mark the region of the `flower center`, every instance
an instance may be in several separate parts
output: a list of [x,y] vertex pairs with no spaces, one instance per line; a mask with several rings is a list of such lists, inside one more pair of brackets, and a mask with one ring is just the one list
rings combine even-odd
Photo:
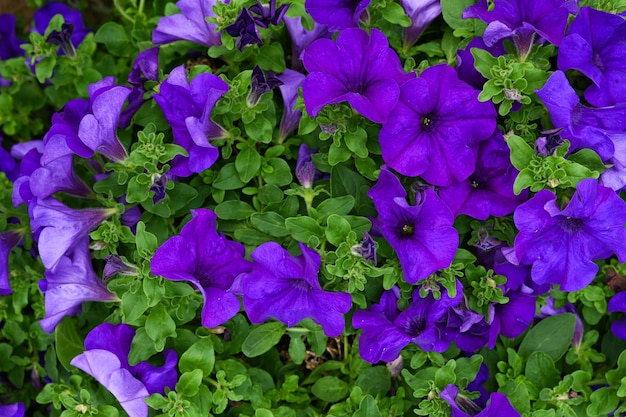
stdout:
[[400,235],[403,237],[409,237],[413,235],[414,234],[415,228],[413,224],[407,223],[401,226]]
[[429,131],[433,130],[434,125],[435,117],[432,113],[428,113],[428,114],[422,116],[421,121],[421,125],[423,130],[425,131]]
[[583,227],[584,223],[582,219],[578,218],[566,217],[560,221],[560,224],[561,228],[571,234],[575,233]]
[[425,317],[417,316],[410,319],[407,328],[407,334],[414,338],[420,335],[426,328],[426,322]]

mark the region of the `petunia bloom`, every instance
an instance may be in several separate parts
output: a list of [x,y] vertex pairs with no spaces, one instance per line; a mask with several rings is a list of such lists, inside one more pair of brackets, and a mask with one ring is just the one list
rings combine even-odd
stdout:
[[16,230],[9,230],[4,232],[0,233],[0,295],[6,295],[12,292],[10,285],[9,279],[8,260],[11,250],[19,243],[23,236],[23,232]]
[[25,407],[24,403],[16,403],[14,404],[4,405],[0,405],[0,415],[4,417],[24,417],[25,413]]
[[180,40],[185,40],[209,47],[216,45],[221,45],[221,34],[216,32],[217,25],[207,21],[207,18],[214,17],[213,8],[220,0],[179,0],[176,4],[182,13],[169,16],[162,17],[159,21],[156,28],[152,33],[152,42],[157,45],[171,43]]
[[349,28],[340,32],[335,42],[329,39],[319,39],[311,44],[302,54],[303,63],[309,74],[303,84],[302,89],[306,110],[314,118],[324,106],[346,101],[363,116],[377,123],[384,123],[400,95],[399,84],[414,76],[404,73],[398,56],[389,46],[385,35],[377,29],[372,29],[370,35],[360,28]]
[[401,0],[401,3],[406,13],[409,17],[411,21],[411,25],[403,29],[403,48],[406,49],[410,48],[419,38],[427,26],[442,13],[440,1],[438,0]]
[[247,8],[243,8],[235,21],[224,29],[229,35],[237,39],[235,46],[242,52],[245,46],[253,44],[262,44],[262,39],[258,29],[256,20],[255,19]]
[[560,209],[556,202],[556,196],[551,191],[543,190],[515,210],[514,220],[519,232],[515,240],[515,253],[521,264],[532,265],[531,274],[534,282],[540,284],[559,284],[562,291],[578,291],[592,282],[598,270],[598,266],[592,261],[616,254],[621,263],[626,261],[626,204],[614,191],[599,184],[593,179],[586,179],[577,184],[577,189],[566,208]]
[[283,114],[281,118],[279,129],[279,142],[287,138],[291,132],[297,128],[302,115],[301,110],[299,109],[294,109],[298,95],[298,90],[306,78],[304,74],[287,68],[284,72],[277,76],[278,78],[283,84],[278,87],[282,96],[284,104]]
[[229,240],[224,236],[217,233],[216,226],[216,216],[213,211],[205,209],[192,210],[193,218],[182,228],[180,235],[172,237],[157,249],[151,262],[151,272],[156,275],[160,275],[168,279],[177,281],[181,280],[188,281],[198,289],[204,298],[204,306],[202,312],[202,325],[211,328],[221,325],[240,311],[240,302],[236,295],[230,289],[239,274],[250,270],[252,264],[245,259],[245,248],[241,243]]
[[[617,293],[609,300],[608,307],[608,311],[613,313],[618,312],[626,313],[626,292],[622,291]],[[611,330],[614,335],[622,340],[626,340],[626,317],[623,317],[618,320],[613,321],[611,325]]]
[[269,0],[269,4],[267,8],[258,0],[257,0],[257,4],[249,7],[249,10],[252,14],[257,24],[262,27],[266,28],[272,25],[279,25],[288,9],[289,4],[284,4],[276,8],[276,0]]
[[251,88],[247,98],[247,103],[248,107],[253,107],[257,105],[263,95],[271,90],[284,84],[272,71],[268,71],[266,76],[264,71],[257,65],[252,71],[251,80]]
[[505,394],[497,392],[491,393],[489,403],[487,407],[482,409],[469,398],[462,395],[458,394],[458,388],[454,385],[450,384],[440,393],[440,397],[450,404],[451,408],[451,417],[497,417],[501,416],[514,417],[521,417],[520,413],[513,408]]
[[321,326],[328,337],[336,337],[342,333],[345,323],[343,315],[351,309],[352,299],[348,293],[340,292],[335,293],[324,291],[320,285],[318,275],[320,264],[320,256],[316,251],[300,243],[302,255],[294,257],[277,243],[267,242],[256,248],[251,255],[254,262],[252,270],[240,276],[244,299],[244,308],[250,320],[254,323],[261,323],[272,317],[291,327],[306,318],[310,318]]
[[45,316],[40,322],[42,328],[48,333],[52,333],[59,322],[67,315],[74,315],[80,312],[81,304],[87,301],[119,301],[116,295],[108,291],[104,283],[96,276],[91,263],[87,236],[77,243],[72,252],[67,256],[61,257],[55,270],[46,270],[44,279],[39,281],[39,287],[44,294],[45,310]]
[[322,25],[314,22],[313,28],[311,30],[307,30],[302,24],[302,17],[298,16],[293,18],[286,16],[284,18],[285,25],[291,37],[292,49],[292,63],[291,67],[293,70],[300,71],[304,69],[301,59],[302,52],[314,41],[321,38],[331,38],[332,34],[325,25]]
[[65,23],[73,26],[70,36],[70,40],[74,47],[80,45],[85,37],[90,31],[85,25],[81,14],[79,10],[72,9],[66,4],[59,2],[49,2],[37,9],[33,16],[33,20],[34,24],[31,29],[43,35],[53,17],[58,14],[62,15]]
[[164,364],[160,366],[155,366],[145,361],[131,366],[128,359],[135,332],[131,327],[125,324],[114,325],[109,323],[103,323],[93,329],[87,336],[84,343],[86,350],[72,359],[71,364],[92,376],[113,394],[130,417],[148,417],[148,406],[144,400],[151,394],[155,393],[164,394],[166,387],[172,390],[175,388],[178,377],[176,366],[178,359],[176,351],[170,349],[164,350]]
[[447,185],[464,180],[474,172],[477,157],[471,147],[491,137],[496,127],[496,114],[492,102],[478,102],[478,91],[459,79],[454,69],[444,64],[425,69],[419,76],[402,84],[399,101],[382,127],[379,137],[383,159],[388,166],[407,176],[419,176],[434,185]]
[[73,24],[62,23],[62,29],[60,32],[55,30],[50,33],[46,40],[46,41],[50,43],[61,47],[61,49],[66,56],[73,58],[76,56],[76,50],[71,40],[74,28]]
[[332,31],[337,31],[353,27],[358,27],[361,17],[369,5],[372,0],[306,0],[305,5],[306,10],[316,22],[327,26]]
[[24,50],[19,47],[23,42],[16,35],[15,29],[16,27],[16,17],[11,14],[0,14],[0,39],[3,39],[0,43],[0,60],[8,60],[8,59],[24,55]]
[[409,205],[406,200],[407,193],[397,178],[387,169],[383,167],[377,182],[370,190],[368,194],[372,199],[377,210],[383,235],[397,254],[402,268],[405,280],[412,284],[427,277],[438,270],[449,266],[454,258],[457,248],[459,239],[457,231],[453,226],[454,216],[447,206],[442,202],[433,190],[428,190],[418,193],[415,206]]
[[206,73],[199,74],[189,83],[183,64],[172,70],[167,79],[161,84],[159,94],[153,95],[154,99],[161,108],[173,130],[174,143],[183,147],[189,153],[188,157],[180,155],[176,156],[172,162],[172,168],[170,172],[174,175],[186,177],[194,173],[202,172],[212,166],[218,156],[218,149],[210,143],[210,139],[216,139],[224,136],[225,132],[222,127],[213,122],[210,117],[214,106],[219,99],[228,89],[228,84],[215,75]]

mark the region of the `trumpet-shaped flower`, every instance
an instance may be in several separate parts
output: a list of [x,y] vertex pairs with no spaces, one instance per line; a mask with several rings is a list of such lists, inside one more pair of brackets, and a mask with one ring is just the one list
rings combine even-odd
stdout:
[[239,312],[240,306],[239,300],[231,290],[234,280],[239,274],[250,270],[252,264],[245,259],[245,249],[241,243],[229,240],[224,236],[217,233],[216,226],[216,216],[214,212],[206,209],[192,210],[193,218],[182,229],[180,235],[172,237],[157,249],[151,262],[151,270],[153,274],[162,276],[168,279],[177,281],[181,280],[188,281],[200,291],[204,298],[204,306],[202,312],[202,325],[211,328],[221,325]]
[[303,63],[309,74],[303,84],[302,89],[306,110],[314,118],[325,105],[338,103],[346,101],[366,118],[378,123],[384,122],[396,103],[400,94],[399,84],[414,76],[404,73],[398,56],[389,46],[385,35],[377,29],[372,29],[370,35],[360,28],[349,28],[340,32],[335,42],[329,39],[319,39],[312,43],[302,54]]
[[320,266],[320,257],[317,252],[300,243],[302,255],[294,257],[277,243],[267,242],[256,248],[251,255],[254,263],[251,271],[241,275],[241,284],[244,295],[244,306],[249,319],[254,323],[261,323],[272,317],[292,327],[305,318],[309,318],[321,325],[326,335],[332,337],[340,335],[344,328],[344,315],[351,308],[352,300],[350,294],[341,292],[333,293],[322,290],[317,274]]
[[174,390],[178,377],[176,366],[178,359],[176,351],[168,349],[164,351],[164,365],[156,366],[144,361],[132,366],[128,363],[128,357],[135,332],[131,327],[125,324],[114,325],[109,323],[103,323],[92,330],[87,336],[84,343],[86,351],[71,359],[71,364],[91,375],[113,394],[130,417],[148,417],[148,407],[144,400],[151,394],[157,393],[164,394],[165,387]]
[[577,184],[577,190],[566,207],[562,209],[558,207],[555,196],[551,191],[545,190],[539,192],[527,202],[519,206],[514,212],[514,220],[519,232],[515,240],[515,254],[520,263],[532,265],[531,274],[533,281],[538,284],[560,284],[562,291],[578,291],[593,281],[599,267],[592,261],[616,254],[621,263],[626,261],[626,204],[614,191],[599,184],[593,179],[586,179]]
[[405,176],[419,176],[434,185],[446,185],[465,180],[475,171],[476,157],[471,147],[483,140],[490,138],[496,126],[496,114],[492,103],[478,101],[478,91],[459,79],[454,69],[444,64],[428,68],[419,77],[408,81],[401,86],[400,98],[381,130],[379,138],[383,158],[387,165]]
[[451,211],[439,198],[434,191],[430,189],[417,193],[416,205],[410,206],[406,200],[407,193],[397,178],[388,169],[383,168],[375,186],[371,188],[368,194],[372,199],[378,212],[383,235],[397,254],[403,271],[405,280],[412,284],[451,264],[457,249],[459,239],[457,231],[453,226],[454,217]]
[[221,34],[216,32],[217,26],[216,24],[208,22],[206,18],[214,17],[213,8],[220,0],[179,0],[176,4],[182,13],[163,17],[159,21],[155,29],[152,34],[152,42],[157,45],[170,43],[180,40],[185,40],[209,47],[221,44]]

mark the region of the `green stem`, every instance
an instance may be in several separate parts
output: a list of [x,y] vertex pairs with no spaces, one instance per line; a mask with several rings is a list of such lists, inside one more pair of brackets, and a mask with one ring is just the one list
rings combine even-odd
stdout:
[[131,23],[135,23],[134,19],[129,15],[127,14],[119,3],[119,0],[114,0],[114,5],[115,7],[123,18],[131,22]]
[[138,10],[138,14],[143,14],[144,4],[145,6],[145,0],[140,0]]

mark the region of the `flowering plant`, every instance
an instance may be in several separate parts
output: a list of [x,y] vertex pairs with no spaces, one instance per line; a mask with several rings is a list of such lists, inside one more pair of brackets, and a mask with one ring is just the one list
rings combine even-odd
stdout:
[[512,416],[559,417],[623,415],[626,411],[626,200],[626,2],[622,0],[269,0],[211,0],[79,2],[27,1],[32,14],[0,15],[0,416],[232,416],[245,417]]

